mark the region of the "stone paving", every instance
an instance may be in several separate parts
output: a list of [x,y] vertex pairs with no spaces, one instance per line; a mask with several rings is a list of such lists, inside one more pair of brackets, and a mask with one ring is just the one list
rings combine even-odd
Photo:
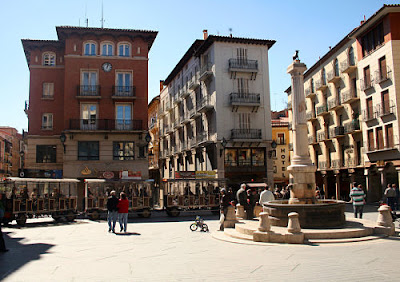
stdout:
[[[130,220],[127,234],[114,234],[106,232],[108,228],[105,221],[96,222],[82,219],[70,224],[66,223],[54,224],[50,218],[29,220],[26,227],[20,228],[13,226],[3,228],[10,253],[0,254],[0,280],[5,281],[187,281],[311,281],[353,281],[400,280],[397,257],[400,251],[399,237],[356,243],[309,245],[259,244],[233,243],[216,240],[212,236],[218,226],[218,218],[207,213],[203,213],[211,231],[207,233],[190,231],[189,226],[196,214],[195,213],[172,220],[161,213],[149,219],[134,218]],[[375,221],[377,214],[376,207],[368,207],[365,218]],[[349,212],[345,216],[353,216]]]

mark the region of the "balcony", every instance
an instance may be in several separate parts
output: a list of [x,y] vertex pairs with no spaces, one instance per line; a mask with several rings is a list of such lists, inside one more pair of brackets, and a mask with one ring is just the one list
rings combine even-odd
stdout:
[[207,143],[211,143],[211,142],[208,137],[208,133],[205,131],[201,131],[203,132],[197,132],[196,135],[196,145],[201,146],[199,145],[203,145]]
[[340,159],[334,159],[336,160],[331,160],[331,168],[336,169],[338,169],[342,167],[342,160]]
[[373,107],[369,107],[365,110],[363,110],[363,118],[365,122],[371,121],[376,119],[377,117],[377,113],[374,109]]
[[335,138],[337,138],[345,136],[345,130],[344,126],[337,126],[330,129],[330,134],[329,134],[331,138],[337,137]]
[[344,104],[349,104],[356,101],[360,100],[360,99],[356,90],[355,89],[351,89],[349,90],[343,91],[341,94],[341,103]]
[[395,107],[393,101],[385,101],[381,104],[378,104],[377,107],[377,114],[381,117],[387,116],[388,115],[395,114]]
[[310,145],[317,144],[316,136],[312,135],[309,135],[311,136],[308,136],[308,144]]
[[343,73],[347,73],[349,74],[357,70],[357,65],[356,67],[354,59],[352,60],[349,59],[351,58],[347,58],[347,59],[340,63],[340,71]]
[[101,98],[100,89],[101,89],[100,85],[79,85],[77,88],[77,98],[86,98],[97,99]]
[[172,95],[172,100],[173,104],[178,104],[182,102],[182,100],[181,96],[183,92],[183,89],[180,89],[173,97]]
[[229,59],[229,71],[240,72],[250,72],[255,73],[253,72],[258,72],[258,61],[256,60],[239,59],[235,59],[231,58],[233,59]]
[[359,132],[361,131],[360,126],[360,122],[356,119],[351,122],[344,124],[344,130],[346,134],[350,134]]
[[214,105],[211,102],[210,96],[206,95],[206,96],[201,97],[197,103],[197,111],[201,113],[203,113],[214,109]]
[[[189,83],[188,89],[189,87],[189,89],[194,91],[196,89],[200,86],[200,84],[195,76],[194,76]],[[190,94],[187,92],[189,91],[186,91],[187,95],[185,97]]]
[[315,84],[316,86],[316,90],[321,91],[325,91],[323,90],[327,89],[328,85],[327,85],[326,81],[321,78],[317,80]]
[[356,164],[356,159],[351,157],[347,157],[345,160],[344,166],[347,167],[354,167],[358,164]]
[[124,99],[128,98],[131,99],[135,99],[136,97],[136,88],[133,86],[113,86],[113,91],[112,98],[115,99]]
[[386,70],[380,71],[382,70],[377,70],[375,73],[375,79],[376,83],[380,84],[392,79],[392,72],[390,68],[388,67],[387,66]]
[[373,88],[373,81],[372,77],[368,79],[363,78],[365,79],[360,79],[360,81],[361,91],[365,91],[364,92],[369,90]]
[[333,110],[343,107],[343,105],[341,105],[341,101],[340,101],[339,97],[333,97],[335,98],[331,98],[328,102],[328,108],[329,110]]
[[98,130],[108,130],[127,131],[140,130],[144,130],[142,124],[142,120],[133,120],[111,119],[69,119],[69,130],[95,131]]
[[306,113],[306,117],[307,121],[312,121],[317,120],[317,118],[314,111],[309,111]]
[[200,114],[196,109],[197,108],[193,108],[190,110],[188,110],[188,115],[189,115],[191,119],[195,119],[200,116],[201,116],[201,112]]
[[230,102],[232,106],[260,106],[261,102],[260,101],[260,94],[250,93],[231,93],[230,96]]
[[193,137],[189,139],[188,142],[189,148],[191,148],[196,147],[197,143],[196,138]]
[[330,168],[329,162],[327,161],[319,161],[318,164],[318,169],[322,170],[326,170],[326,169]]
[[182,123],[185,124],[190,123],[191,119],[191,117],[189,111],[186,111],[183,116],[182,119]]
[[318,132],[317,133],[317,142],[322,142],[326,140],[326,134],[325,130],[323,130]]
[[340,77],[339,73],[337,73],[337,72],[333,70],[327,73],[327,81],[330,83],[335,83],[339,82],[341,78]]
[[277,140],[273,140],[275,141],[277,145],[286,145],[287,142],[288,141],[283,138],[278,138]]
[[315,90],[314,92],[311,88],[306,88],[305,91],[305,97],[308,98],[312,98],[316,96]]
[[203,65],[202,65],[199,79],[200,81],[204,81],[211,77],[213,75],[212,66],[213,66],[211,62],[208,62]]
[[258,140],[262,139],[262,133],[261,129],[232,129],[231,132],[231,139],[237,140],[235,139],[246,140]]
[[324,105],[319,106],[316,108],[317,112],[317,116],[323,116],[329,114],[328,109],[326,104],[322,104]]

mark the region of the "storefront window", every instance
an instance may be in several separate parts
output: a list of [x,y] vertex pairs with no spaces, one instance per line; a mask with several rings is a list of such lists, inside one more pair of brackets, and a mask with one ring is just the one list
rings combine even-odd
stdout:
[[235,149],[225,149],[225,166],[237,166],[237,150]]
[[252,165],[255,166],[264,166],[265,164],[265,153],[264,149],[252,149]]
[[239,166],[249,166],[251,165],[250,150],[251,149],[239,149],[239,157],[238,155],[239,162]]

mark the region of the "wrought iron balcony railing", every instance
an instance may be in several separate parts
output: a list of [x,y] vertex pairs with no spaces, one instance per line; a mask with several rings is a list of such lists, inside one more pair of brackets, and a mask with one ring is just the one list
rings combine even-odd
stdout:
[[381,104],[379,104],[376,106],[378,115],[381,117],[392,114],[396,113],[395,112],[395,107],[393,101],[385,101]]
[[360,130],[360,122],[358,120],[354,120],[348,123],[344,124],[344,130],[346,134],[348,133],[352,133],[356,131]]
[[338,168],[342,167],[342,160],[340,159],[334,159],[336,160],[331,160],[331,167],[334,168]]
[[113,97],[135,97],[136,95],[135,90],[137,89],[133,86],[113,86]]
[[85,130],[89,131],[98,130],[142,130],[144,129],[142,125],[142,120],[134,120],[112,119],[69,119],[69,130]]
[[100,85],[81,85],[77,87],[77,96],[84,97],[97,96],[101,96],[100,91],[101,88]]
[[377,70],[375,73],[375,79],[376,83],[382,83],[388,80],[391,80],[392,74],[392,72],[390,68],[388,67],[384,70]]
[[356,70],[355,60],[353,59],[347,58],[347,59],[341,62],[340,65],[340,71],[343,73],[349,73],[355,70]]
[[233,105],[243,105],[248,104],[255,105],[253,104],[259,105],[260,103],[260,94],[252,93],[231,93],[230,96],[230,103]]
[[333,70],[327,73],[327,78],[328,82],[334,83],[340,80],[340,74]]
[[359,97],[356,90],[355,89],[352,89],[344,91],[341,94],[341,104],[350,103],[356,100],[359,100]]
[[306,113],[306,119],[308,120],[312,120],[316,118],[315,112],[314,111],[310,111]]
[[328,87],[326,81],[322,78],[320,78],[316,81],[315,86],[316,84],[316,89],[322,91]]
[[366,91],[372,88],[373,86],[374,81],[373,81],[372,77],[368,79],[365,78],[361,79],[360,78],[360,83],[361,91]]
[[258,69],[258,62],[257,60],[239,59],[235,59],[231,58],[233,59],[229,59],[229,69],[239,69],[246,70],[257,71]]
[[369,121],[373,120],[377,118],[377,111],[372,107],[367,107],[367,109],[365,110],[363,110],[363,117],[364,121]]
[[341,107],[341,102],[339,98],[340,97],[333,97],[335,98],[331,98],[328,102],[328,109],[331,110],[338,108],[340,105]]
[[232,129],[231,132],[231,139],[261,139],[262,137],[262,133],[261,129]]
[[317,115],[323,115],[328,113],[328,109],[326,104],[322,104],[324,105],[319,106],[316,108],[317,112]]

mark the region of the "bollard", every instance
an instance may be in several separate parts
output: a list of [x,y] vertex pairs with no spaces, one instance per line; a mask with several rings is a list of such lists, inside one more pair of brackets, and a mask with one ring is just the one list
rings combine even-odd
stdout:
[[254,208],[254,215],[255,217],[259,217],[259,215],[262,211],[263,213],[263,207],[260,205],[256,205]]
[[379,226],[386,227],[390,227],[393,225],[391,213],[390,215],[390,207],[386,205],[383,205],[378,208],[379,213],[377,221],[377,225]]
[[238,222],[236,218],[235,211],[234,207],[230,205],[227,209],[227,214],[225,216],[224,224],[224,228],[235,228],[235,223],[237,223]]
[[259,225],[258,230],[262,232],[266,232],[270,231],[271,228],[269,218],[269,214],[265,212],[261,212],[259,215],[260,217],[260,221]]
[[288,224],[287,229],[288,227],[288,232],[293,234],[302,232],[301,231],[301,229],[299,221],[299,214],[295,212],[292,212],[288,214]]
[[236,207],[236,217],[239,218],[244,219],[245,217],[244,206],[243,206],[239,204],[237,204]]

